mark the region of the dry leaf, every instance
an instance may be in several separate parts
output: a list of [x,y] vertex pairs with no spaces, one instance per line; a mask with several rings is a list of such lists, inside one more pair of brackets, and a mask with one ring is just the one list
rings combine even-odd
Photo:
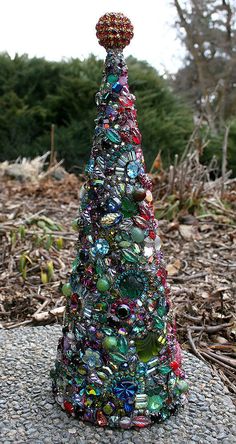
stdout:
[[201,239],[201,236],[199,232],[198,233],[198,229],[196,226],[180,224],[179,227],[179,231],[181,235],[184,239],[188,241],[193,240],[197,240]]
[[177,274],[181,266],[181,261],[178,259],[176,259],[174,263],[168,264],[166,268],[169,276],[176,274]]

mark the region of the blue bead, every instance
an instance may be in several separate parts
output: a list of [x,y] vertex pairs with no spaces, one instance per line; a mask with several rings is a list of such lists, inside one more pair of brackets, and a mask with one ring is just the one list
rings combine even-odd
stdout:
[[108,212],[117,212],[121,205],[121,201],[117,198],[115,198],[108,200],[106,203],[106,208]]
[[95,163],[94,159],[90,159],[87,164],[85,168],[85,172],[90,173],[92,173],[94,168]]
[[119,82],[116,82],[112,87],[112,91],[118,93],[120,92],[123,87]]
[[104,239],[98,239],[95,243],[95,250],[98,254],[102,255],[106,255],[109,251],[109,243]]
[[133,161],[132,161],[128,163],[127,168],[127,173],[128,177],[132,178],[133,179],[137,177],[139,173],[139,164],[137,162]]
[[126,412],[129,413],[133,411],[134,409],[134,405],[127,402],[126,401],[124,407]]
[[81,395],[76,393],[74,395],[73,393],[72,400],[75,405],[76,404],[81,404]]

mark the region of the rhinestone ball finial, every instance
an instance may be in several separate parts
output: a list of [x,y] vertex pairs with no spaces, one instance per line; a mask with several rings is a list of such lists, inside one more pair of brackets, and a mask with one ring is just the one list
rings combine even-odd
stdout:
[[121,13],[107,13],[101,17],[96,25],[97,37],[101,46],[105,47],[106,50],[115,48],[120,49],[124,49],[130,42],[133,36],[133,26],[130,20],[125,16]]

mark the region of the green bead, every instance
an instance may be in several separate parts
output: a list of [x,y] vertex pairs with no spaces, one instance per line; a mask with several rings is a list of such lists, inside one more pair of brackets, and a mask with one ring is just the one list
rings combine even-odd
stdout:
[[115,83],[118,79],[118,76],[114,74],[109,74],[107,77],[107,82],[111,84]]
[[73,271],[76,271],[77,267],[79,263],[79,258],[77,257],[72,263],[72,267]]
[[157,310],[157,314],[158,312],[159,316],[163,317],[166,313],[167,312],[167,308],[163,306],[159,307]]
[[108,402],[103,408],[103,412],[107,415],[111,415],[114,409],[112,407]]
[[135,344],[140,361],[145,362],[147,362],[157,355],[159,350],[160,350],[160,345],[157,340],[157,334],[154,332],[148,332],[146,336],[144,337],[135,339]]
[[125,261],[133,263],[137,263],[139,261],[139,257],[133,252],[130,250],[123,250],[122,252],[123,258],[124,256]]
[[161,330],[164,328],[165,324],[162,320],[161,318],[156,317],[154,320],[155,324],[155,327]]
[[72,293],[72,291],[70,283],[65,283],[67,284],[64,284],[62,288],[62,292],[65,296],[69,297]]
[[119,353],[112,353],[109,355],[112,360],[117,363],[122,363],[126,361],[126,358],[123,354]]
[[98,302],[95,306],[95,308],[94,306],[95,311],[99,312],[103,312],[107,311],[108,305],[106,302]]
[[135,274],[126,274],[120,279],[119,286],[119,290],[123,297],[128,297],[132,299],[136,299],[141,296],[144,290],[144,284],[140,276],[136,276]]
[[139,243],[143,242],[143,241],[145,237],[144,233],[141,229],[137,227],[133,227],[131,230],[131,236],[134,242]]
[[131,217],[137,214],[138,212],[138,208],[136,203],[132,201],[127,197],[124,197],[122,200],[122,212],[125,218],[126,217]]
[[127,241],[124,240],[124,241],[119,242],[119,246],[122,248],[127,248],[131,246],[131,242]]
[[108,336],[104,338],[103,343],[103,347],[107,350],[116,350],[117,348],[117,340],[115,336]]
[[96,273],[100,275],[102,275],[104,272],[106,268],[104,263],[102,259],[98,258],[97,262],[96,263]]
[[113,332],[114,331],[110,328],[103,328],[102,331],[107,335],[111,336]]
[[181,393],[186,392],[188,391],[189,387],[188,383],[184,380],[180,380],[177,384],[177,387],[178,389]]
[[162,398],[158,395],[154,395],[154,396],[149,397],[148,402],[148,409],[152,412],[156,412],[160,410],[162,406],[163,402]]
[[110,287],[109,281],[105,278],[99,278],[96,285],[98,290],[101,292],[106,292]]

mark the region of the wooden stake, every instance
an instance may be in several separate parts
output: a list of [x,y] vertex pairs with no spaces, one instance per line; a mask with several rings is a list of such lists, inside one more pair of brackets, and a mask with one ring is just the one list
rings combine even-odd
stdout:
[[50,155],[50,159],[49,168],[51,168],[54,164],[56,159],[55,146],[55,126],[53,123],[51,126],[51,138],[50,136],[51,142]]

